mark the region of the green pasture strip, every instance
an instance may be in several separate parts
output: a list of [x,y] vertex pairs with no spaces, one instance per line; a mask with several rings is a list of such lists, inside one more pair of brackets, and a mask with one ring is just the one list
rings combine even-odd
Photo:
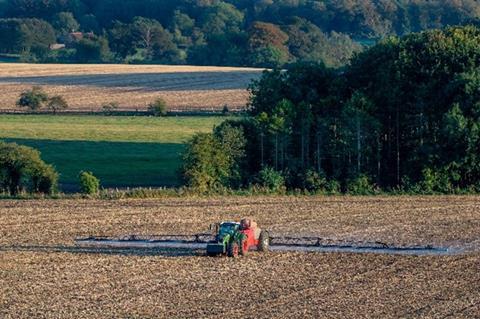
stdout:
[[166,143],[111,142],[83,141],[66,141],[19,139],[6,139],[6,141],[34,147],[42,152],[42,158],[48,163],[52,163],[60,174],[60,185],[68,190],[75,190],[78,182],[78,175],[81,170],[92,171],[101,181],[102,186],[107,187],[171,186],[178,186],[180,182],[177,174],[180,163],[179,159],[184,148],[184,144]]
[[214,126],[224,120],[224,117],[183,117],[161,118],[137,117],[70,116],[24,115],[1,115],[0,120],[0,139],[36,148],[42,153],[42,157],[46,162],[54,165],[60,174],[60,186],[67,191],[76,191],[78,186],[78,173],[82,170],[92,171],[101,181],[103,187],[174,186],[181,185],[178,172],[181,162],[180,158],[185,146],[185,142],[196,132],[210,132]]
[[215,116],[210,117],[198,116],[158,117],[95,116],[27,115],[0,115],[0,138],[40,139],[44,140],[103,141],[130,142],[185,143],[195,132],[208,132],[226,118]]

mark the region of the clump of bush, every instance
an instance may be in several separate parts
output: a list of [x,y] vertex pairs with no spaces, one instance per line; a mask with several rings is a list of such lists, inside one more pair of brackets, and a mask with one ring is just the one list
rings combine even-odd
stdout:
[[157,98],[156,100],[149,104],[148,109],[148,110],[152,115],[157,116],[166,116],[167,114],[167,105],[165,100],[161,98]]
[[103,104],[101,107],[102,110],[105,115],[113,115],[113,114],[119,107],[119,103],[114,101],[115,102],[111,102]]
[[82,171],[79,175],[79,181],[81,192],[88,195],[93,195],[98,194],[100,186],[100,180],[96,177],[94,176],[92,172]]
[[187,145],[183,157],[183,164],[181,170],[182,176],[187,187],[194,189],[200,193],[217,192],[225,192],[230,188],[235,188],[240,187],[242,181],[241,168],[242,162],[245,155],[244,150],[246,141],[243,130],[226,122],[215,128],[213,133],[199,133],[193,136]]
[[189,143],[183,157],[182,177],[185,179],[187,186],[195,189],[202,193],[215,190],[227,179],[229,163],[226,154],[222,151],[220,143],[212,133],[199,133],[194,136]]
[[[453,170],[434,170],[430,168],[425,168],[422,172],[422,180],[417,184],[415,188],[417,192],[421,192],[426,194],[445,193],[454,193],[455,189],[452,184],[452,180],[459,179],[461,177],[456,177]],[[448,175],[453,175],[455,176],[450,176]]]
[[58,174],[52,166],[47,164],[41,159],[39,151],[30,147],[19,145],[15,143],[10,143],[0,142],[0,191],[9,193],[10,195],[15,196],[22,192],[52,194],[57,191],[58,179]]
[[364,175],[361,175],[351,180],[347,183],[347,193],[353,195],[371,195],[376,193],[376,189],[374,184],[372,183],[368,177]]
[[38,86],[34,86],[31,90],[27,90],[21,93],[19,98],[16,104],[20,107],[24,107],[28,108],[33,111],[37,110],[43,107],[48,100],[48,95],[42,88]]
[[326,192],[327,180],[323,174],[319,174],[317,171],[313,170],[308,170],[305,175],[304,180],[304,189],[312,193],[324,193]]
[[47,108],[51,110],[55,115],[58,111],[63,110],[68,108],[68,104],[64,98],[62,96],[58,95],[50,98],[48,100]]
[[228,105],[224,105],[222,111],[222,115],[226,116],[230,114],[230,109],[229,111]]
[[335,195],[341,193],[341,187],[340,183],[336,180],[329,180],[326,185],[326,187],[325,189],[327,194]]
[[21,93],[19,98],[16,104],[20,107],[24,107],[28,108],[33,111],[39,110],[46,104],[47,108],[53,111],[54,115],[58,111],[68,108],[68,104],[62,96],[58,95],[51,97],[39,86],[34,86],[31,90],[27,90]]
[[271,167],[267,166],[262,169],[258,174],[257,181],[260,186],[274,193],[284,193],[286,189],[285,186],[285,179],[281,173],[281,172],[275,170]]

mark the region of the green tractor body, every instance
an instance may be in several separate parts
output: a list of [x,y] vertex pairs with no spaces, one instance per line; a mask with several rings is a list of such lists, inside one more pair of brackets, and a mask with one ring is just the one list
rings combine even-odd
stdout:
[[216,231],[215,242],[207,244],[207,255],[213,255],[226,254],[228,246],[234,241],[236,240],[238,241],[240,236],[244,235],[238,231],[241,224],[234,222],[223,222],[223,223],[215,225]]

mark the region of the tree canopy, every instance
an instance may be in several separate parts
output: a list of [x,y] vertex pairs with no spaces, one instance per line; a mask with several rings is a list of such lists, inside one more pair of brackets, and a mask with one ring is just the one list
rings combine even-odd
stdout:
[[38,151],[30,147],[18,145],[14,143],[7,143],[0,141],[0,191],[9,193],[14,196],[23,191],[50,194],[54,192],[57,188],[58,174],[52,166],[43,162]]
[[[444,1],[440,0],[372,0],[274,1],[214,0],[48,0],[42,1],[20,0],[6,0],[0,3],[0,34],[3,41],[0,45],[0,53],[32,53],[34,59],[48,61],[63,60],[83,62],[92,60],[70,50],[78,50],[74,46],[59,50],[65,52],[45,54],[45,48],[56,41],[63,42],[72,31],[93,32],[96,37],[104,39],[114,53],[108,57],[108,62],[166,63],[215,64],[219,65],[271,67],[301,61],[322,61],[330,67],[344,66],[356,52],[384,37],[397,36],[428,29],[476,22],[480,14],[480,2],[473,0]],[[105,57],[95,55],[99,62],[104,61]]]
[[348,67],[341,71],[331,69],[320,63],[301,63],[292,65],[286,70],[265,71],[261,79],[251,85],[250,117],[238,123],[246,137],[244,162],[254,164],[243,166],[242,175],[251,177],[243,186],[253,183],[262,170],[269,167],[283,174],[287,188],[335,190],[357,193],[371,193],[376,189],[450,193],[460,190],[480,190],[480,29],[472,26],[427,31],[408,35],[400,38],[390,37],[353,58]]

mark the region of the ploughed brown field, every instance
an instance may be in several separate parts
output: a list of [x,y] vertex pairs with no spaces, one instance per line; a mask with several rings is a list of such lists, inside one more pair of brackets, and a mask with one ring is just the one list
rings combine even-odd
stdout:
[[[66,200],[0,201],[0,318],[241,318],[480,318],[480,254],[477,249],[480,242],[480,197],[406,197],[259,197],[173,198],[153,200],[120,200],[116,201]],[[184,233],[189,234],[205,231],[211,222],[251,216],[274,235],[312,235],[347,241],[379,241],[397,246],[430,245],[441,247],[472,247],[468,253],[448,256],[410,256],[340,253],[252,253],[244,258],[206,257],[199,253],[187,254],[161,252],[151,253],[136,251],[81,250],[74,245],[74,238],[89,235],[107,235]]]
[[171,111],[220,110],[226,105],[232,110],[245,108],[248,98],[247,87],[252,80],[260,77],[262,70],[249,68],[182,66],[148,65],[131,65],[35,64],[0,63],[0,109],[18,109],[15,104],[21,92],[34,86],[40,86],[51,95],[62,95],[68,103],[71,111],[101,111],[101,106],[106,103],[113,102],[119,102],[119,110],[133,110],[145,111],[148,104],[160,96],[165,100]]

